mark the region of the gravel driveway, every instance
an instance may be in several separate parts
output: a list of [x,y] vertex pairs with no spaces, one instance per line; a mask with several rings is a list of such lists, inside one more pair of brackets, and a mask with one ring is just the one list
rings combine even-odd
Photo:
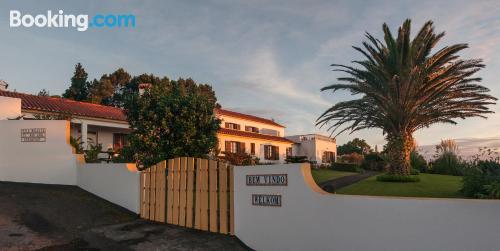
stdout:
[[129,211],[117,206],[74,186],[50,185],[6,182],[0,182],[0,250],[125,250],[248,250],[237,238],[225,235],[208,233],[164,224],[158,224],[140,219],[134,214]]

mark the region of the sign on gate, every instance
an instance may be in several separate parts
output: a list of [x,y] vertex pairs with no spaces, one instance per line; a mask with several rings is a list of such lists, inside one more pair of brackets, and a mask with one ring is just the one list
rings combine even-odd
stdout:
[[272,206],[281,207],[281,201],[282,203],[281,196],[282,195],[276,195],[258,194],[252,194],[252,205],[257,206]]
[[287,174],[263,174],[261,175],[246,175],[246,185],[249,186],[287,186],[288,183]]
[[26,129],[21,129],[21,142],[46,142],[46,128],[28,128]]

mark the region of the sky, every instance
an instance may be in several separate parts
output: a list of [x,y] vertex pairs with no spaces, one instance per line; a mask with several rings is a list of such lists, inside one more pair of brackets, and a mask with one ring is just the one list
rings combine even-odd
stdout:
[[[500,98],[498,79],[500,64],[500,1],[278,1],[44,1],[21,1],[1,0],[0,5],[0,78],[8,82],[11,88],[20,92],[35,93],[45,88],[52,94],[61,94],[68,86],[76,63],[81,62],[92,80],[122,67],[132,74],[150,73],[171,78],[190,77],[198,82],[212,85],[221,104],[225,108],[273,119],[285,125],[287,135],[310,133],[330,134],[314,125],[316,118],[334,103],[354,98],[348,92],[322,93],[319,88],[335,82],[342,74],[332,71],[331,63],[347,64],[361,56],[350,47],[362,43],[365,31],[381,38],[382,25],[385,21],[394,32],[406,18],[412,19],[413,30],[417,31],[426,20],[433,20],[437,31],[446,31],[446,36],[436,48],[456,43],[468,43],[471,47],[461,54],[465,58],[483,58],[487,67],[477,75],[483,78],[483,85],[491,89],[491,94]],[[16,10],[33,15],[61,10],[68,13],[93,15],[97,13],[130,13],[136,15],[136,27],[125,29],[102,28],[80,32],[70,28],[9,28],[9,10]],[[495,112],[487,120],[476,118],[458,121],[458,125],[436,125],[417,132],[415,137],[419,145],[428,146],[438,143],[440,139],[453,138],[472,149],[486,144],[493,148],[500,147],[500,107],[496,105],[490,107]],[[381,130],[371,129],[337,136],[339,145],[355,137],[365,138],[370,145],[381,147],[385,142]]]

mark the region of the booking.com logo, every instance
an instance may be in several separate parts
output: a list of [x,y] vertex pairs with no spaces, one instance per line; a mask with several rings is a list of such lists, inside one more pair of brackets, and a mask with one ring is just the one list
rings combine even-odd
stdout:
[[22,14],[21,11],[15,10],[10,10],[10,27],[43,27],[66,28],[75,28],[79,31],[86,31],[90,28],[102,28],[106,27],[110,28],[135,27],[136,23],[135,15],[129,14],[97,14],[89,18],[89,15],[83,14],[76,15],[72,14],[64,14],[64,10],[59,10],[56,14],[49,10],[46,14],[39,14],[34,16],[29,14]]

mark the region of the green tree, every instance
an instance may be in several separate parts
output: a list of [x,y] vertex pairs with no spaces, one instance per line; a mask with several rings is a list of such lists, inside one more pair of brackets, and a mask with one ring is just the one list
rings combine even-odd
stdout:
[[120,68],[110,74],[106,74],[102,75],[100,79],[93,81],[90,87],[90,91],[91,101],[94,103],[100,103],[98,104],[117,106],[119,107],[123,105],[123,90],[130,82],[132,78],[131,75],[122,68]]
[[115,92],[115,87],[108,77],[106,76],[108,75],[103,75],[100,80],[95,79],[91,82],[90,87],[90,100],[92,103],[109,105],[109,101],[113,96]]
[[125,107],[130,126],[133,130],[129,137],[130,143],[137,160],[146,167],[150,166],[162,160],[180,156],[205,157],[217,147],[217,131],[220,125],[220,121],[214,115],[215,100],[210,100],[204,93],[203,89],[198,85],[191,86],[188,92],[182,81],[169,81],[165,77],[160,83],[155,84],[141,96],[137,94],[127,96]]
[[76,63],[73,76],[71,79],[71,83],[69,88],[61,95],[65,98],[74,100],[79,101],[87,101],[89,98],[89,87],[90,83],[87,82],[88,74],[80,63]]
[[329,90],[334,91],[347,90],[360,98],[337,103],[323,113],[317,120],[317,125],[327,125],[330,131],[340,133],[347,131],[352,132],[368,128],[377,128],[382,129],[388,143],[389,173],[395,175],[410,175],[410,153],[413,146],[413,132],[437,123],[445,123],[456,124],[456,118],[481,117],[485,118],[485,114],[493,112],[486,105],[495,104],[496,98],[486,93],[490,90],[479,84],[481,78],[472,76],[484,67],[481,59],[461,59],[457,53],[468,47],[468,44],[457,44],[443,47],[431,54],[432,50],[443,37],[445,33],[435,33],[433,21],[426,22],[414,38],[410,38],[411,21],[407,19],[399,29],[397,37],[393,36],[387,24],[383,23],[384,43],[367,33],[368,42],[363,42],[363,48],[352,47],[364,56],[363,60],[352,61],[356,66],[333,64],[335,71],[345,72],[347,76],[337,78],[341,83],[323,87],[322,91]]
[[344,144],[337,147],[337,151],[338,155],[350,154],[353,153],[364,154],[369,153],[371,149],[370,145],[368,145],[364,139],[354,138],[356,139],[351,140]]

